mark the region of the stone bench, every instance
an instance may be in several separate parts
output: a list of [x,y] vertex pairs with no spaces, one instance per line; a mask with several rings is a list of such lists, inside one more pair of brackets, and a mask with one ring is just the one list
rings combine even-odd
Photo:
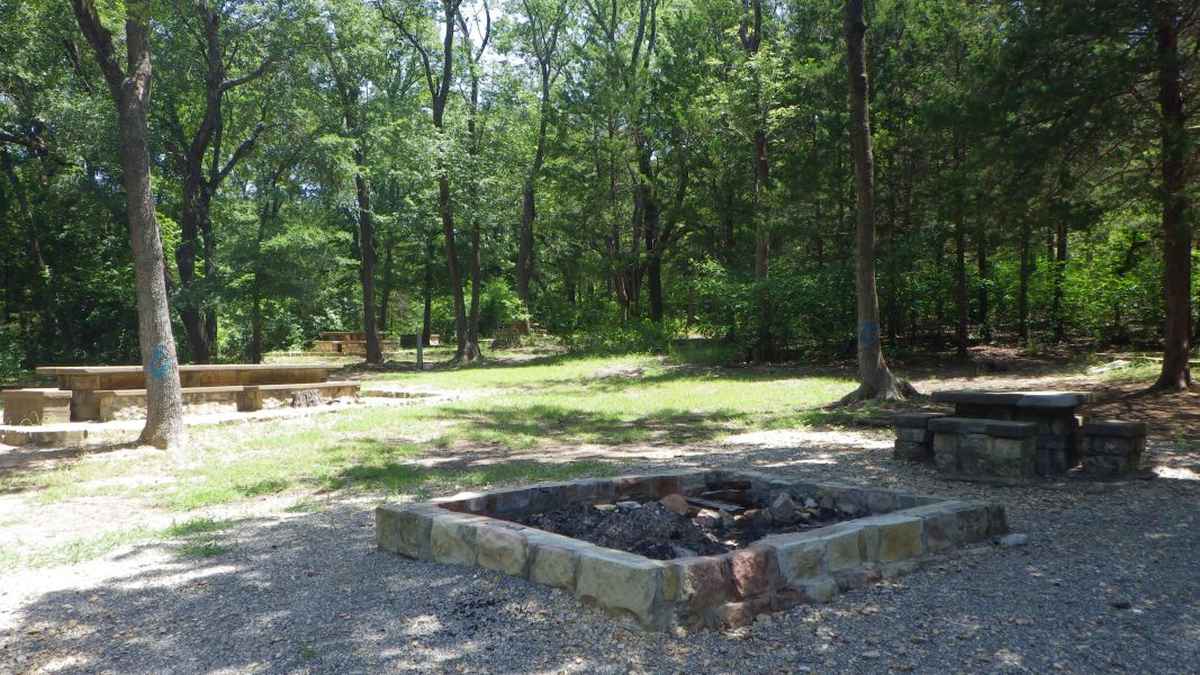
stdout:
[[360,384],[352,381],[329,381],[320,383],[256,385],[242,387],[237,399],[238,410],[243,412],[259,410],[263,408],[265,399],[290,399],[296,394],[307,391],[314,391],[324,402],[343,397],[357,397],[360,392]]
[[70,422],[70,406],[72,395],[71,391],[49,388],[27,388],[0,391],[0,398],[4,405],[3,424],[8,425],[38,425]]
[[928,427],[933,436],[934,460],[940,473],[954,477],[972,480],[1025,480],[1037,476],[1038,424],[1033,422],[1019,422],[980,418],[954,417],[942,417],[929,420]]
[[915,412],[897,414],[893,421],[896,437],[893,455],[895,459],[922,462],[932,460],[934,456],[933,445],[933,434],[929,430],[928,425],[931,420],[946,417],[943,413]]
[[[286,384],[213,386],[209,387],[187,387],[182,389],[184,405],[193,405],[205,403],[234,403],[239,411],[253,411],[262,409],[264,399],[289,399],[296,393],[313,390],[322,402],[345,396],[357,396],[360,386],[357,382],[342,381]],[[95,390],[100,421],[110,421],[117,418],[123,410],[137,409],[139,417],[146,406],[146,389],[141,389]]]
[[1140,470],[1146,444],[1147,426],[1144,422],[1131,422],[1107,420],[1086,423],[1083,427],[1084,447],[1083,469],[1085,474],[1097,477],[1118,477]]

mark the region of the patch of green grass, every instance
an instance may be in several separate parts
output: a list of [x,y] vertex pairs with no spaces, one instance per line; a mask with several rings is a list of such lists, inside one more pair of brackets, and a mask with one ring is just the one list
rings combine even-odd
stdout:
[[1118,383],[1155,380],[1161,372],[1162,365],[1158,362],[1146,360],[1138,360],[1125,367],[1107,371],[1098,376],[1101,381],[1109,383]]
[[230,551],[231,549],[215,540],[205,540],[201,541],[189,541],[179,548],[178,553],[181,557],[190,558],[206,558],[222,555]]
[[234,521],[227,519],[215,519],[207,517],[198,517],[174,524],[165,530],[167,537],[178,538],[223,531],[233,526]]
[[93,537],[80,538],[25,554],[9,549],[0,549],[0,570],[23,568],[38,568],[68,564],[75,564],[101,557],[120,547],[153,539],[157,535],[154,530],[142,526],[124,530],[117,530]]
[[392,494],[421,493],[483,487],[496,484],[537,482],[574,479],[579,477],[612,475],[618,468],[610,464],[592,461],[549,463],[530,461],[515,461],[472,466],[431,468],[392,462],[351,466],[326,481],[325,488],[331,490],[353,488],[379,490]]
[[573,382],[593,375],[598,371],[608,366],[656,367],[661,363],[661,359],[651,356],[594,357],[567,355],[557,355],[516,363],[499,363],[486,360],[477,365],[443,369],[417,373],[389,373],[373,379],[448,390],[507,388],[535,385],[542,386],[554,383]]
[[[5,489],[39,489],[39,500],[54,501],[110,492],[160,509],[181,512],[293,492],[343,490],[376,490],[394,494],[434,494],[443,489],[478,487],[492,483],[545,480],[613,472],[613,466],[594,463],[516,462],[485,463],[490,449],[530,451],[561,446],[649,443],[702,444],[750,428],[828,424],[836,421],[815,409],[841,397],[855,386],[849,379],[817,376],[785,370],[683,366],[663,357],[639,355],[612,357],[557,356],[516,363],[486,363],[478,367],[448,368],[420,373],[387,373],[375,379],[447,389],[478,390],[457,402],[399,407],[363,406],[320,418],[319,425],[283,420],[238,427],[197,429],[187,464],[177,464],[167,454],[112,458],[96,454],[52,472],[33,472],[4,480]],[[430,468],[415,462],[436,447],[455,467]]]

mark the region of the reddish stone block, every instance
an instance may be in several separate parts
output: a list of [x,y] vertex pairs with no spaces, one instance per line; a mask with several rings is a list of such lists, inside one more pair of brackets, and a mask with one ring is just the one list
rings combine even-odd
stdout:
[[765,594],[780,586],[778,574],[778,564],[774,558],[775,550],[765,547],[753,545],[745,549],[738,550],[728,554],[734,586],[740,596],[746,598]]

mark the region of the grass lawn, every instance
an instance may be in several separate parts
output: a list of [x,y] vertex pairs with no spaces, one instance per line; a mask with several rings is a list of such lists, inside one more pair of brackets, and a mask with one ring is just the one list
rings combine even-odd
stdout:
[[[22,500],[30,514],[50,506],[69,508],[100,498],[128,504],[129,525],[32,550],[0,549],[0,568],[79,562],[136,541],[176,541],[181,555],[217,555],[225,550],[214,509],[231,510],[273,497],[284,503],[278,509],[293,513],[319,510],[323,500],[343,496],[420,498],[492,485],[618,473],[619,461],[556,460],[554,449],[585,444],[604,446],[647,443],[684,445],[717,441],[724,435],[753,427],[802,426],[813,408],[835,400],[854,386],[846,379],[784,371],[708,368],[650,356],[575,358],[558,356],[505,364],[487,363],[477,367],[374,374],[363,384],[453,392],[457,400],[400,407],[367,406],[312,418],[193,429],[185,460],[147,449],[88,454],[52,469],[19,471],[0,477],[0,498]],[[177,519],[188,526],[147,527],[132,515]],[[520,459],[505,458],[511,452],[521,452]]]

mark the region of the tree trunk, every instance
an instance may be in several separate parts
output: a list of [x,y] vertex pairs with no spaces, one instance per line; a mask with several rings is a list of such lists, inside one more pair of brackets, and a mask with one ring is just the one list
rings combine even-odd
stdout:
[[1191,384],[1190,368],[1192,231],[1189,216],[1186,176],[1186,165],[1189,146],[1183,98],[1177,20],[1182,11],[1177,2],[1157,0],[1154,5],[1158,60],[1159,101],[1161,110],[1160,130],[1162,187],[1162,219],[1164,254],[1164,295],[1166,306],[1163,366],[1155,388],[1178,391],[1187,389]]
[[992,331],[989,313],[989,281],[990,277],[987,248],[988,242],[985,221],[981,218],[979,222],[976,238],[977,256],[977,266],[979,281],[977,290],[978,298],[978,318],[981,328],[983,343],[989,343],[992,339]]
[[375,275],[376,259],[375,234],[371,209],[369,186],[362,170],[366,163],[365,152],[360,148],[355,151],[355,161],[359,169],[354,176],[358,213],[360,264],[360,281],[362,292],[362,308],[363,328],[366,340],[366,363],[378,365],[383,362],[376,320],[375,295]]
[[767,362],[775,357],[776,348],[772,328],[772,302],[768,283],[771,248],[771,238],[761,203],[767,187],[769,168],[767,152],[768,148],[765,130],[759,129],[755,131],[754,152],[754,189],[752,219],[755,225],[755,280],[758,287],[759,332],[753,355],[756,362]]
[[103,26],[91,0],[71,0],[80,27],[96,54],[117,106],[122,181],[126,194],[130,235],[134,258],[140,349],[146,385],[147,419],[140,437],[140,442],[163,448],[178,446],[184,442],[183,409],[178,363],[168,307],[162,242],[151,191],[146,117],[150,94],[151,64],[149,41],[150,3],[145,0],[126,0],[126,46],[130,73],[123,73],[115,57],[111,33]]
[[522,211],[518,241],[517,280],[517,293],[527,311],[530,305],[530,285],[533,275],[534,264],[533,241],[533,226],[536,215],[536,208],[535,185],[531,177],[527,177],[522,189]]
[[467,321],[461,273],[460,274],[455,238],[449,179],[444,172],[437,178],[438,188],[439,210],[441,217],[444,241],[444,248],[447,260],[447,269],[454,307],[456,342],[455,360],[472,360],[474,355],[468,356],[467,351],[468,342]]
[[427,240],[423,285],[423,302],[422,325],[420,336],[420,344],[430,345],[431,331],[431,309],[433,289],[433,271],[432,262],[434,254],[434,244],[431,238]]
[[1052,315],[1054,319],[1054,343],[1062,343],[1066,337],[1066,326],[1064,302],[1065,271],[1068,258],[1068,232],[1067,223],[1063,218],[1059,218],[1055,230],[1056,245],[1054,253],[1055,257],[1054,272],[1054,289],[1052,305]]
[[1020,261],[1018,291],[1018,335],[1022,345],[1028,344],[1030,336],[1028,321],[1029,313],[1029,281],[1032,273],[1031,228],[1027,215],[1022,218],[1020,232],[1019,253]]
[[389,235],[385,243],[385,260],[382,275],[382,287],[380,296],[378,315],[378,326],[380,333],[387,334],[390,317],[389,312],[390,299],[393,289],[393,255],[394,243]]
[[181,239],[175,253],[181,293],[178,297],[180,319],[184,326],[192,362],[204,364],[211,361],[211,351],[200,294],[197,284],[196,263],[197,253],[202,245],[200,239],[200,225],[206,217],[207,199],[202,195],[203,189],[199,179],[189,173],[184,182],[183,193],[183,203],[180,221]]
[[466,357],[468,361],[481,357],[480,340],[481,286],[481,234],[477,215],[472,214],[471,241],[471,266],[470,270],[471,282],[471,297],[470,310],[468,318],[468,347],[465,353],[473,355]]
[[850,92],[850,126],[851,152],[855,167],[855,182],[857,194],[856,277],[858,364],[860,388],[848,398],[900,399],[911,391],[911,386],[895,377],[885,361],[880,340],[879,305],[876,288],[874,212],[874,163],[869,116],[869,91],[865,47],[866,25],[862,0],[848,0],[844,20],[848,57],[848,76]]
[[955,175],[954,235],[955,239],[955,298],[957,315],[956,328],[956,356],[964,360],[968,357],[969,339],[968,325],[969,321],[969,306],[966,267],[966,240],[965,207],[961,175],[963,159],[962,142],[956,138],[954,151]]

